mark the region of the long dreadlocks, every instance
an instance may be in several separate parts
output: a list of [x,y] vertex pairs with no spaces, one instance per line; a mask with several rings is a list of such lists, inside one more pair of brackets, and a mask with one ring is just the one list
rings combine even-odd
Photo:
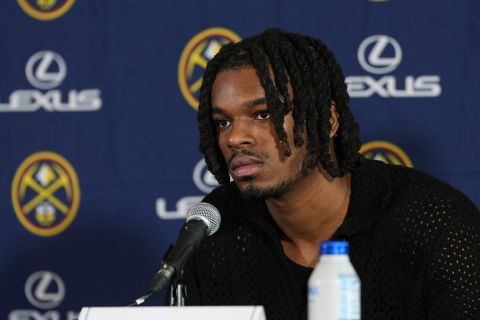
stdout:
[[[204,155],[208,168],[222,185],[230,181],[226,163],[216,140],[216,128],[211,116],[211,89],[217,73],[224,70],[233,70],[248,67],[254,67],[266,94],[267,106],[283,152],[286,157],[292,155],[287,135],[283,127],[284,116],[291,110],[295,121],[293,142],[296,148],[302,146],[305,142],[303,138],[306,129],[307,143],[306,167],[312,168],[320,164],[331,177],[342,176],[351,171],[357,159],[360,146],[359,129],[349,108],[349,98],[343,73],[334,56],[322,42],[310,37],[274,29],[269,29],[259,35],[247,38],[235,44],[231,43],[223,46],[219,53],[209,62],[204,73],[199,102],[198,116],[200,136],[200,150]],[[332,156],[329,152],[331,105],[334,101],[338,113],[340,126],[334,138],[334,147],[337,163],[332,162]],[[288,93],[289,83],[293,90],[293,102]],[[273,71],[273,80],[270,72]]]

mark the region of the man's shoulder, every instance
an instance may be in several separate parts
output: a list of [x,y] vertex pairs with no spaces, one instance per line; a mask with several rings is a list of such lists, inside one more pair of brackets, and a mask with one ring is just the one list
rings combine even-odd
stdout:
[[367,166],[372,166],[378,168],[375,170],[383,170],[389,182],[391,203],[401,207],[407,207],[411,209],[421,210],[422,208],[428,211],[434,208],[443,213],[449,214],[453,212],[468,212],[480,216],[478,209],[468,197],[456,188],[426,173],[416,169],[397,165],[384,164],[378,161],[368,161]]
[[456,203],[473,204],[471,200],[462,192],[451,185],[434,177],[429,174],[414,168],[394,165],[386,165],[387,170],[392,182],[393,187],[397,186],[411,193],[431,197],[434,199],[440,198],[446,200]]

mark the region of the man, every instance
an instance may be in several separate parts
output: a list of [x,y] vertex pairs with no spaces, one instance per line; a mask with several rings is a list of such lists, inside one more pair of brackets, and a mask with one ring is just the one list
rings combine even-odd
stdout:
[[234,44],[228,44],[209,62],[204,74],[198,114],[201,150],[204,154],[209,169],[222,185],[204,199],[218,208],[222,215],[222,223],[218,232],[204,241],[187,265],[183,276],[187,287],[187,305],[264,305],[268,319],[306,319],[307,280],[319,257],[318,249],[321,242],[334,238],[350,241],[350,258],[362,281],[362,319],[480,319],[480,215],[475,205],[457,190],[415,170],[364,159],[358,153],[360,145],[357,125],[349,109],[349,100],[343,74],[332,53],[319,40],[274,29]]

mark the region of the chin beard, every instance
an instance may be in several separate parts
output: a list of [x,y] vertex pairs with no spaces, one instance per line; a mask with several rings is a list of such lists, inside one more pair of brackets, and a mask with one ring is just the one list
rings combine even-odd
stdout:
[[250,200],[264,200],[270,198],[278,198],[284,194],[292,188],[293,181],[289,180],[290,181],[283,181],[278,184],[273,186],[269,186],[261,187],[255,186],[253,182],[249,184],[245,189],[241,190],[241,195],[243,199]]
[[300,178],[308,174],[309,170],[306,167],[305,162],[301,162],[301,165],[296,166],[292,166],[291,169],[297,173],[284,180],[279,182],[275,185],[265,186],[259,186],[255,185],[255,177],[253,176],[243,178],[241,181],[248,182],[247,186],[243,189],[240,189],[240,193],[241,197],[247,200],[265,200],[269,198],[278,198],[282,196],[287,192],[294,188],[295,182]]

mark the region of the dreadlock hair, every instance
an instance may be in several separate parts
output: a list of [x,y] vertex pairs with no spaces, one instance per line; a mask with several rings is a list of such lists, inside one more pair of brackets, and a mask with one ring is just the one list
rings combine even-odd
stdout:
[[[269,29],[258,35],[247,38],[237,43],[231,43],[224,45],[216,56],[209,61],[205,70],[199,100],[198,117],[200,136],[200,151],[204,154],[207,166],[221,185],[230,181],[227,165],[218,145],[216,127],[211,116],[211,90],[216,76],[220,71],[254,67],[266,94],[267,107],[285,157],[292,155],[287,135],[283,127],[284,116],[291,111],[294,119],[294,147],[301,147],[304,143],[304,130],[306,130],[307,141],[305,165],[312,169],[320,164],[331,177],[342,176],[351,171],[359,157],[358,151],[360,147],[359,128],[349,108],[349,98],[343,73],[333,54],[321,41],[307,36],[287,32],[277,29]],[[332,101],[339,115],[339,127],[334,139],[334,147],[337,163],[333,161],[329,149],[331,126],[330,122]],[[293,90],[293,102],[287,91],[289,83]]]

